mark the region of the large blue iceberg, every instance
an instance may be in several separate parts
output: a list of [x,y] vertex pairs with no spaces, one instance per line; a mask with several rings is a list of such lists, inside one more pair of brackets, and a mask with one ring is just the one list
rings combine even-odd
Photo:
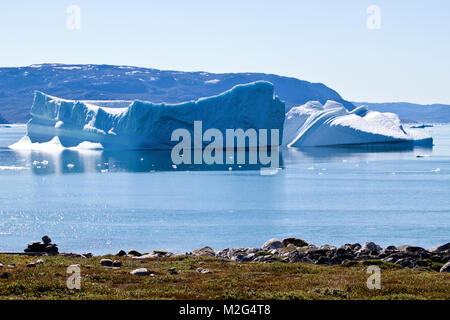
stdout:
[[[40,92],[36,92],[31,111],[31,119],[27,125],[28,134],[21,142],[10,147],[18,149],[27,144],[37,148],[50,141],[52,146],[60,144],[65,147],[86,146],[85,142],[94,143],[96,147],[127,149],[170,149],[179,142],[171,140],[172,132],[177,129],[186,129],[192,134],[195,121],[202,121],[203,130],[210,128],[219,129],[224,136],[226,129],[268,129],[279,129],[281,139],[285,113],[285,104],[274,96],[274,87],[270,82],[259,81],[253,83],[235,86],[230,90],[216,96],[200,99],[196,101],[177,104],[155,104],[150,102],[134,101],[126,108],[113,108],[101,107],[84,102],[60,99]],[[279,141],[268,142],[278,146]]]

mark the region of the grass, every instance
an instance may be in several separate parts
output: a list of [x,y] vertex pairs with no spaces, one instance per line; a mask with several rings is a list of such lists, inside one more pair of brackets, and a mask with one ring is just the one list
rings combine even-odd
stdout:
[[[0,299],[195,299],[378,299],[450,299],[450,275],[432,271],[437,267],[426,260],[422,270],[400,268],[396,265],[377,261],[359,263],[353,262],[337,266],[324,266],[301,263],[285,263],[281,262],[265,263],[240,263],[227,260],[207,257],[191,257],[185,256],[167,259],[147,259],[142,261],[124,257],[95,257],[86,259],[60,256],[48,257],[39,257],[0,255],[0,262],[5,266],[0,269],[0,273],[8,271],[11,276],[7,279],[0,279]],[[80,264],[82,277],[80,290],[69,290],[66,285],[66,281],[69,276],[65,270],[71,264]],[[365,284],[369,275],[366,271],[369,264],[377,264],[381,270],[381,290],[369,290]],[[109,258],[122,261],[121,269],[105,268],[99,265],[100,258]],[[155,277],[130,275],[130,271],[137,268],[146,268],[155,274]],[[41,258],[45,263],[29,269],[27,264]],[[212,274],[200,274],[195,270],[200,267],[210,269]],[[173,275],[167,270],[174,266],[180,274]],[[16,268],[8,268],[7,264],[16,264]],[[62,275],[58,277],[54,273]]]

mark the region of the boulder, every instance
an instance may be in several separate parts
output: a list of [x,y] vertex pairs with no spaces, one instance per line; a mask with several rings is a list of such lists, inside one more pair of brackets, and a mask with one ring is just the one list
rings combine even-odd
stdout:
[[0,279],[5,279],[9,278],[10,273],[9,272],[5,272],[1,274],[0,275]]
[[172,267],[168,269],[171,275],[177,275],[178,273],[175,267]]
[[423,251],[425,251],[425,249],[421,247],[411,246],[407,245],[403,245],[396,248],[401,251],[411,253],[417,253]]
[[428,250],[429,252],[436,253],[444,252],[445,251],[450,250],[450,242],[445,244],[444,244],[433,248]]
[[284,247],[286,247],[290,244],[291,244],[297,247],[303,247],[308,245],[309,244],[305,241],[301,239],[292,237],[288,237],[290,238],[285,238],[281,241]]
[[117,260],[114,260],[112,264],[112,267],[120,268],[122,265],[121,261]]
[[299,262],[303,260],[304,254],[302,254],[297,251],[291,251],[293,252],[289,252],[287,256],[289,262],[292,263]]
[[268,251],[275,249],[278,249],[283,247],[283,246],[282,242],[275,238],[271,238],[273,239],[268,240],[262,245],[262,249]]
[[151,273],[148,269],[144,268],[138,268],[140,269],[136,269],[130,272],[133,275],[142,276],[146,276],[151,274]]
[[118,251],[115,255],[116,256],[117,256],[121,257],[126,255],[127,253],[123,250]]
[[143,255],[139,252],[135,250],[130,250],[128,253],[128,255],[138,257],[142,256]]
[[46,245],[50,244],[51,242],[51,238],[49,236],[45,235],[42,237],[42,242]]
[[377,252],[382,250],[382,248],[378,245],[373,242],[367,242],[357,251],[362,252],[370,252],[375,251]]
[[111,267],[113,266],[113,261],[110,259],[102,259],[101,258],[100,263],[102,266]]
[[450,271],[450,262],[447,262],[440,270],[440,272],[445,273],[449,273]]
[[214,257],[216,255],[214,250],[211,247],[208,246],[198,249],[192,251],[192,254],[195,256],[212,256]]

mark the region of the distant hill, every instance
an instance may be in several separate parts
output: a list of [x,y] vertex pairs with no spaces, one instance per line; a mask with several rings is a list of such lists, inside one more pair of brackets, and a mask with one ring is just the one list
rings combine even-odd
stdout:
[[138,99],[156,102],[176,103],[218,94],[229,89],[238,84],[247,83],[259,80],[265,80],[273,83],[275,87],[275,92],[286,104],[286,110],[290,109],[294,105],[299,105],[311,100],[317,100],[322,103],[332,100],[342,103],[349,109],[355,108],[350,102],[346,101],[335,91],[320,83],[313,83],[293,78],[261,73],[234,73],[218,74],[203,72],[193,72],[165,71],[154,69],[125,66],[103,65],[79,65],[44,64],[24,67],[0,68],[0,112],[11,122],[26,122],[29,118],[29,112],[33,99],[34,90],[38,90],[48,94],[63,98],[82,100],[129,100]]
[[445,123],[450,122],[450,105],[438,104],[425,105],[403,102],[385,103],[352,102],[356,106],[367,105],[370,110],[374,110],[382,112],[391,112],[397,114],[403,122],[439,123]]

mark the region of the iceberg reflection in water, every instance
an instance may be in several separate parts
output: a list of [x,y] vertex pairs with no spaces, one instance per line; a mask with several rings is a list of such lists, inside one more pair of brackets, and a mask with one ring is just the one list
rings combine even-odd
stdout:
[[[224,151],[223,164],[186,164],[174,165],[171,158],[171,150],[73,150],[65,149],[57,152],[13,150],[7,154],[16,159],[6,162],[20,162],[30,168],[32,173],[37,175],[54,174],[95,173],[125,172],[148,173],[166,171],[231,171],[258,170],[269,167],[269,165],[249,164],[249,159],[257,156],[258,151],[235,151],[233,157],[227,157]],[[411,153],[424,155],[431,154],[432,147],[428,148],[397,144],[364,145],[325,147],[289,148],[281,148],[279,157],[280,169],[287,164],[319,162],[354,161],[366,161],[399,158],[406,156],[411,157]],[[245,164],[237,164],[238,157],[245,157]],[[235,164],[226,164],[227,160]]]
[[[66,149],[56,152],[11,150],[10,154],[26,163],[31,169],[32,173],[37,175],[48,174],[98,173],[119,172],[127,172],[146,173],[166,171],[224,171],[257,170],[270,167],[270,165],[253,164],[249,164],[249,159],[254,158],[258,159],[258,151],[234,151],[234,155],[231,157],[224,152],[223,159],[223,164],[184,164],[174,165],[171,158],[171,150],[81,150],[70,150]],[[241,157],[245,159],[245,163],[241,164],[236,160]],[[282,166],[282,155],[280,154],[279,164]],[[227,160],[234,164],[226,164]]]

